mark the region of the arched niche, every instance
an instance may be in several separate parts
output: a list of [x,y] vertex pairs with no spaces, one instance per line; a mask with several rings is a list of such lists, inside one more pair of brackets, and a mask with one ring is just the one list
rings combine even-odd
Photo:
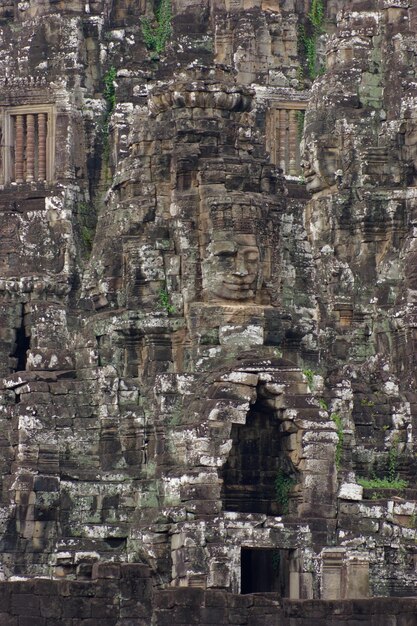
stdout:
[[285,419],[285,410],[271,407],[263,395],[267,396],[264,384],[259,383],[256,400],[250,407],[244,424],[232,424],[231,433],[232,445],[226,462],[223,466],[220,473],[223,480],[222,493],[223,510],[227,511],[247,513],[259,513],[275,516],[289,513],[297,491],[298,472],[291,458],[290,449],[298,443],[291,443],[297,430],[293,422]]
[[268,515],[282,515],[291,514],[299,516],[333,517],[335,512],[336,474],[335,451],[338,440],[333,422],[311,394],[306,381],[300,369],[290,362],[280,359],[252,362],[248,359],[227,373],[219,374],[209,391],[207,402],[210,408],[206,413],[211,439],[211,459],[215,459],[221,484],[221,510],[239,513],[260,513]]

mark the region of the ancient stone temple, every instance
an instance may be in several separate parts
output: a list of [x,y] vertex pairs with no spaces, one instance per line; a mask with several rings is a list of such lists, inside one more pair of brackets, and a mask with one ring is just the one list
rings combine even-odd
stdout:
[[343,625],[408,626],[417,625],[417,242],[417,2],[409,0],[0,0],[0,625],[11,626],[311,626]]

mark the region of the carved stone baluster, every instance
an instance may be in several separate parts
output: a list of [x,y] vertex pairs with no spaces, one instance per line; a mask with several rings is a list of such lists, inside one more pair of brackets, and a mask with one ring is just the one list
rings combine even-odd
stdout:
[[24,115],[16,115],[15,120],[15,180],[18,184],[24,182],[23,174],[24,170]]
[[39,113],[38,116],[38,180],[46,180],[46,113]]
[[286,174],[287,166],[287,110],[280,110],[279,113],[279,166]]
[[28,114],[26,117],[27,137],[26,138],[26,181],[34,181],[35,151],[35,116],[32,114]]
[[289,174],[294,176],[298,174],[297,159],[297,116],[295,110],[290,110],[289,113]]

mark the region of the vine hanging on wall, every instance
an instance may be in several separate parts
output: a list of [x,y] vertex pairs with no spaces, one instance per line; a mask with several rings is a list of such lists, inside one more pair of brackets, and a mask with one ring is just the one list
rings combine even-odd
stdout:
[[324,68],[318,66],[317,51],[317,43],[320,36],[323,32],[324,17],[325,15],[323,0],[311,0],[310,10],[307,16],[307,23],[299,27],[299,45],[301,54],[305,57],[308,75],[311,80],[313,80],[322,73]]
[[154,10],[154,21],[146,17],[141,19],[141,29],[145,44],[148,50],[152,51],[159,55],[164,51],[166,44],[169,39],[172,30],[171,25],[172,16],[170,0],[160,0],[156,4]]

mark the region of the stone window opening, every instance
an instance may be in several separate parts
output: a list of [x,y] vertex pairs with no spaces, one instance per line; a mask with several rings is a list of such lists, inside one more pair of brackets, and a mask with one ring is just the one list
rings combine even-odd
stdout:
[[257,548],[241,547],[241,594],[261,593],[276,592],[281,598],[290,597],[290,570],[293,550],[276,548]]
[[222,500],[224,511],[248,513],[257,513],[275,516],[291,513],[293,498],[292,492],[297,480],[297,472],[288,454],[290,433],[282,430],[283,421],[279,419],[278,411],[269,407],[260,396],[248,411],[245,424],[232,424],[231,434],[232,446],[227,460],[222,469]]
[[30,348],[31,340],[30,332],[25,323],[25,319],[23,306],[22,305],[21,321],[20,326],[15,329],[15,341],[13,353],[11,355],[15,365],[13,368],[13,372],[25,371],[27,364],[27,353]]
[[302,137],[304,123],[305,103],[284,104],[278,108],[271,109],[267,117],[267,147],[272,163],[281,169],[286,176],[293,176],[298,177],[302,176],[303,172],[301,164],[301,156],[300,145]]
[[16,183],[51,182],[53,178],[54,158],[54,119],[53,108],[50,104],[43,107],[36,107],[26,106],[9,108],[3,111],[2,164],[2,184]]

